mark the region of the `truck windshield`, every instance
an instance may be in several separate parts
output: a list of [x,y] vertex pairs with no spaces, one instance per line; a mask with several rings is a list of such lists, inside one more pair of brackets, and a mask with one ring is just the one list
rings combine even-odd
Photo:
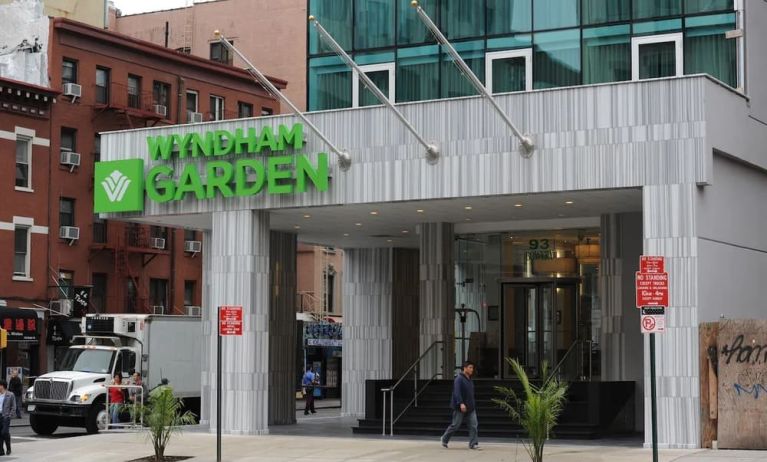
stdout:
[[66,371],[72,371],[98,373],[109,373],[115,351],[92,349],[70,348],[66,352],[61,364],[61,370]]

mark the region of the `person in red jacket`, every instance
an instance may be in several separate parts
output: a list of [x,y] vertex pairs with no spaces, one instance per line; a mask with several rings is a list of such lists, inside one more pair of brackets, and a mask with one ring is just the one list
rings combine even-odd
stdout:
[[111,415],[110,423],[115,424],[119,423],[120,410],[124,403],[124,389],[119,386],[122,385],[122,377],[119,372],[114,374],[113,385],[108,387],[110,410],[110,417]]

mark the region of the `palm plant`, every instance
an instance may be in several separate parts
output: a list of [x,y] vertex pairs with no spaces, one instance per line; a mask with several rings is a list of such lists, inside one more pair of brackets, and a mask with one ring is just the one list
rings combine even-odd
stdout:
[[529,441],[523,443],[525,448],[533,462],[542,462],[544,444],[548,440],[562,410],[565,402],[568,385],[560,381],[553,375],[548,375],[547,365],[543,365],[543,382],[540,386],[531,383],[522,365],[514,359],[506,358],[522,384],[523,395],[519,396],[511,387],[494,387],[503,396],[492,401],[509,414],[525,431]]
[[144,426],[148,427],[149,437],[152,442],[155,454],[154,458],[155,462],[161,462],[165,460],[165,451],[172,435],[182,432],[182,425],[194,424],[196,416],[190,411],[183,411],[183,401],[174,395],[172,387],[164,385],[156,388],[150,392],[148,400],[145,404],[136,406],[135,411],[137,415],[143,417]]

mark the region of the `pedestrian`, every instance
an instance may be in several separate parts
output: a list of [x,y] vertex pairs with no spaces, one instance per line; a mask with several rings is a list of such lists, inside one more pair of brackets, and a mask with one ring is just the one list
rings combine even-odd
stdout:
[[440,440],[443,447],[447,448],[450,439],[456,431],[460,428],[462,421],[466,418],[469,431],[469,449],[475,450],[479,449],[477,436],[478,432],[478,422],[474,394],[474,385],[471,379],[475,371],[475,364],[470,361],[463,362],[462,371],[455,377],[451,399],[452,421],[442,436]]
[[145,402],[143,381],[141,375],[139,371],[133,371],[130,380],[129,385],[133,386],[128,389],[128,397],[131,404],[141,404],[143,398]]
[[120,411],[125,402],[124,395],[124,391],[122,387],[122,377],[120,371],[114,374],[112,385],[108,388],[110,408],[110,424],[117,424],[120,420]]
[[314,388],[317,382],[317,375],[313,372],[313,368],[309,365],[302,379],[302,389],[305,400],[305,404],[304,415],[308,415],[310,412],[315,415],[316,411],[314,405]]
[[16,417],[21,419],[21,412],[22,396],[23,392],[21,379],[18,375],[18,369],[14,368],[11,372],[11,376],[8,385],[8,390],[13,394],[15,398],[16,408]]
[[[7,390],[7,384],[5,380],[0,380],[0,435],[1,439],[0,444],[0,455],[11,455],[10,420],[15,415],[17,406],[16,403],[15,396]],[[5,445],[5,452],[3,449],[3,442]]]

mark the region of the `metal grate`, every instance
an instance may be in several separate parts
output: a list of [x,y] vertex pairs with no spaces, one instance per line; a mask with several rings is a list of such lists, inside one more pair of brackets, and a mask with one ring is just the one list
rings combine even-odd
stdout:
[[34,384],[34,394],[35,398],[44,399],[50,399],[51,381],[47,380],[43,380],[37,379]]
[[37,379],[34,384],[34,398],[41,399],[63,401],[67,400],[71,386],[71,382],[67,381]]

